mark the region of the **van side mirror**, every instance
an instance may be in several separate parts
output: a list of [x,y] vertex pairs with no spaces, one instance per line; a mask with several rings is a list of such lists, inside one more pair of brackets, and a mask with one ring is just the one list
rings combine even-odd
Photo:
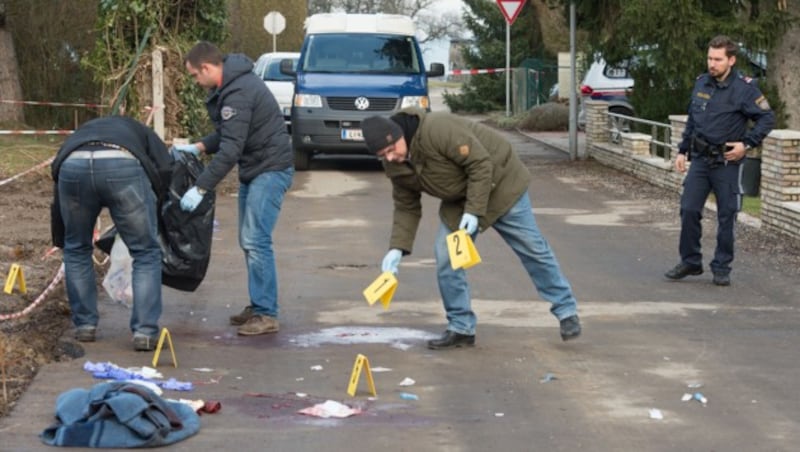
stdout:
[[282,59],[280,62],[280,72],[285,75],[296,76],[296,72],[294,69],[294,64],[292,59]]
[[426,72],[426,76],[429,77],[439,77],[444,75],[444,65],[440,63],[431,63],[430,68],[430,70]]

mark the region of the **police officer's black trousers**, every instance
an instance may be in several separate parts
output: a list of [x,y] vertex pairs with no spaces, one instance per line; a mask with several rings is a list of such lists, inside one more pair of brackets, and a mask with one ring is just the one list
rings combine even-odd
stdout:
[[714,191],[718,213],[717,244],[714,257],[710,264],[712,272],[719,274],[729,274],[734,256],[734,226],[737,212],[741,209],[741,185],[742,165],[719,163],[711,166],[702,156],[693,156],[689,171],[683,182],[684,187],[681,199],[681,229],[679,249],[683,264],[694,266],[702,266],[701,240],[702,234],[701,222],[704,205],[710,192]]

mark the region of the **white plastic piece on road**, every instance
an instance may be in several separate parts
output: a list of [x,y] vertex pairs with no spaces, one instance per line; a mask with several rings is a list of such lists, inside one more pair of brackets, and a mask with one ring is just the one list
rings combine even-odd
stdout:
[[408,377],[405,377],[402,381],[398,383],[398,386],[411,386],[415,384],[415,380],[412,379]]
[[336,417],[337,418],[344,418],[359,414],[361,413],[361,410],[357,408],[351,408],[348,406],[332,400],[327,400],[326,402],[312,406],[298,411],[298,413],[324,418]]
[[660,410],[655,408],[651,408],[650,410],[649,408],[649,415],[651,419],[659,420],[663,420],[663,414]]

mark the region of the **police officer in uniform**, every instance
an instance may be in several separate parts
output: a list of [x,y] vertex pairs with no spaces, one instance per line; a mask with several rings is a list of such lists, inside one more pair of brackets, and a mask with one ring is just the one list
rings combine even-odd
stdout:
[[[667,279],[676,280],[703,273],[701,246],[701,222],[704,203],[712,190],[716,198],[718,217],[717,246],[710,267],[713,273],[713,284],[720,286],[730,286],[731,263],[734,257],[734,226],[737,212],[741,209],[742,194],[741,183],[743,161],[749,150],[759,145],[775,124],[775,116],[764,96],[750,78],[742,75],[734,68],[738,46],[726,36],[717,36],[709,42],[707,58],[708,72],[697,78],[691,98],[687,123],[675,162],[676,170],[682,173],[687,171],[687,159],[692,162],[683,183],[684,187],[681,199],[681,229],[679,249],[681,262],[665,274]],[[754,126],[748,130],[748,120],[753,121]]]

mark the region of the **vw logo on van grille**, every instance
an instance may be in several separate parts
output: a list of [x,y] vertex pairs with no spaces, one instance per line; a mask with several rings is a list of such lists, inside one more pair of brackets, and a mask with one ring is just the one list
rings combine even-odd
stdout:
[[369,108],[370,104],[368,98],[361,96],[362,97],[357,97],[354,102],[354,104],[357,110],[366,110]]

